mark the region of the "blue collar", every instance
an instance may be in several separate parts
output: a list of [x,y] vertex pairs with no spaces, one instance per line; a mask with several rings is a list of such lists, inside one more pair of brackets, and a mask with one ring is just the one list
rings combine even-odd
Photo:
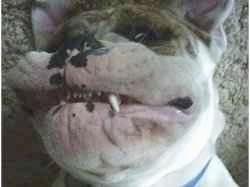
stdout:
[[[195,187],[198,183],[205,173],[210,163],[211,159],[210,159],[203,168],[192,180],[188,182],[184,185],[181,187]],[[70,187],[74,186],[75,187],[84,187],[85,185],[88,186],[92,186],[88,184],[82,184],[82,182],[81,182],[76,179],[75,179],[68,174],[67,173],[64,179],[64,180],[66,187]]]
[[210,163],[211,159],[210,159],[200,172],[199,172],[197,176],[192,179],[192,180],[188,182],[184,185],[181,187],[195,187],[198,183],[205,173],[205,172],[207,169]]

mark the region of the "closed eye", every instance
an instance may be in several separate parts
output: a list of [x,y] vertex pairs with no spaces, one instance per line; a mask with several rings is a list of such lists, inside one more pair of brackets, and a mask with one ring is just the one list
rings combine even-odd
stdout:
[[155,27],[155,25],[148,20],[146,18],[141,20],[140,22],[136,22],[136,18],[132,18],[132,20],[131,21],[126,23],[126,22],[121,23],[116,27],[115,32],[127,38],[132,41],[138,42],[144,44],[148,46],[152,46],[161,41],[168,41],[175,37],[174,33],[169,29],[160,30],[159,28]]
[[176,53],[178,42],[176,43],[179,37],[182,33],[181,29],[177,25],[171,18],[166,16],[147,7],[142,6],[138,6],[134,7],[126,6],[120,12],[113,31],[114,32],[132,41],[144,44],[154,51],[159,54],[172,55]]

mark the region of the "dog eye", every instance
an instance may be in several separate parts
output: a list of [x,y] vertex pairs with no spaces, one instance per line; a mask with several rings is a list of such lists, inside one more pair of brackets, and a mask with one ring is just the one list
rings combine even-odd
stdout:
[[142,7],[137,9],[135,8],[125,9],[120,13],[119,18],[115,27],[114,32],[123,36],[127,38],[132,41],[138,42],[150,47],[158,46],[162,44],[166,45],[166,43],[170,44],[173,39],[176,39],[177,35],[178,35],[173,28],[173,22],[167,23],[166,18],[160,14],[152,11],[146,10]]
[[123,25],[116,30],[117,33],[123,36],[124,36],[130,40],[133,41],[145,44],[150,46],[157,42],[162,41],[167,41],[174,37],[174,33],[169,30],[163,30],[165,31],[159,30],[157,29],[159,28],[154,28],[154,26],[147,23],[146,24],[147,19],[145,22],[146,23],[128,23]]

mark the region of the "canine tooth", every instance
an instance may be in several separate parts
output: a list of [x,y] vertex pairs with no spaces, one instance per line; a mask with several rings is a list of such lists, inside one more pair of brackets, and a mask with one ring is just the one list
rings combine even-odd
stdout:
[[120,107],[119,104],[120,106],[120,101],[116,95],[112,94],[110,94],[109,97],[109,102],[113,111],[117,113],[120,111]]

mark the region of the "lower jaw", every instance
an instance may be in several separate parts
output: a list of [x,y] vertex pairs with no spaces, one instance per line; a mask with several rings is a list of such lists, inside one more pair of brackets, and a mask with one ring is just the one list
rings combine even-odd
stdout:
[[[141,105],[139,104],[121,105],[120,112],[110,115],[110,108],[109,104],[94,102],[95,108],[91,113],[86,108],[86,103],[82,102],[76,103],[70,103],[64,104],[58,109],[56,108],[60,106],[53,107],[50,111],[48,115],[53,115],[72,116],[73,112],[76,116],[75,117],[79,116],[84,120],[80,121],[80,126],[86,126],[92,124],[86,124],[88,120],[92,120],[93,124],[91,125],[96,125],[98,127],[95,129],[101,129],[105,124],[100,122],[106,119],[107,123],[112,123],[114,128],[121,126],[125,127],[129,126],[128,121],[132,121],[129,119],[142,119],[146,121],[156,121],[157,124],[161,124],[164,129],[164,123],[166,126],[166,130],[168,125],[175,125],[176,123],[186,125],[192,118],[192,116],[184,113],[176,109],[177,108],[167,106],[161,107]],[[77,143],[73,146],[67,146],[67,142],[61,141],[63,142],[55,142],[53,143],[64,145],[64,154],[65,150],[69,155],[61,155],[70,158],[74,157],[76,154],[80,154],[83,149],[82,145],[78,145]],[[106,147],[99,147],[101,153],[113,154],[111,153],[107,153]],[[61,128],[65,125],[70,125],[68,124],[58,124],[57,128]],[[84,140],[83,134],[79,133],[82,137],[76,137],[79,138],[83,138]],[[139,144],[144,144],[141,142],[136,142]],[[98,136],[98,130],[95,135]],[[121,159],[125,159],[122,155]],[[50,137],[53,142],[53,137]],[[58,129],[56,129],[56,131],[61,131]],[[94,139],[97,137],[90,137]],[[71,115],[65,115],[69,113]],[[77,150],[73,149],[77,147]],[[119,137],[118,140],[113,141],[119,141]],[[91,139],[87,141],[92,141]],[[142,126],[145,124],[141,124]]]
[[[49,128],[53,130],[53,136],[51,141],[64,147],[62,151],[70,157],[79,154],[83,150],[87,152],[91,151],[106,152],[109,147],[122,148],[128,146],[142,145],[146,142],[154,141],[152,139],[162,138],[169,135],[172,140],[177,138],[175,136],[188,127],[188,124],[192,118],[192,116],[183,113],[172,107],[151,107],[143,105],[121,105],[120,112],[113,114],[110,113],[110,108],[108,104],[98,103],[92,103],[95,105],[95,109],[91,112],[86,109],[86,103],[72,103],[70,104],[65,104],[54,107],[49,112],[48,116],[50,120],[46,122]],[[147,136],[141,131],[146,132]]]

